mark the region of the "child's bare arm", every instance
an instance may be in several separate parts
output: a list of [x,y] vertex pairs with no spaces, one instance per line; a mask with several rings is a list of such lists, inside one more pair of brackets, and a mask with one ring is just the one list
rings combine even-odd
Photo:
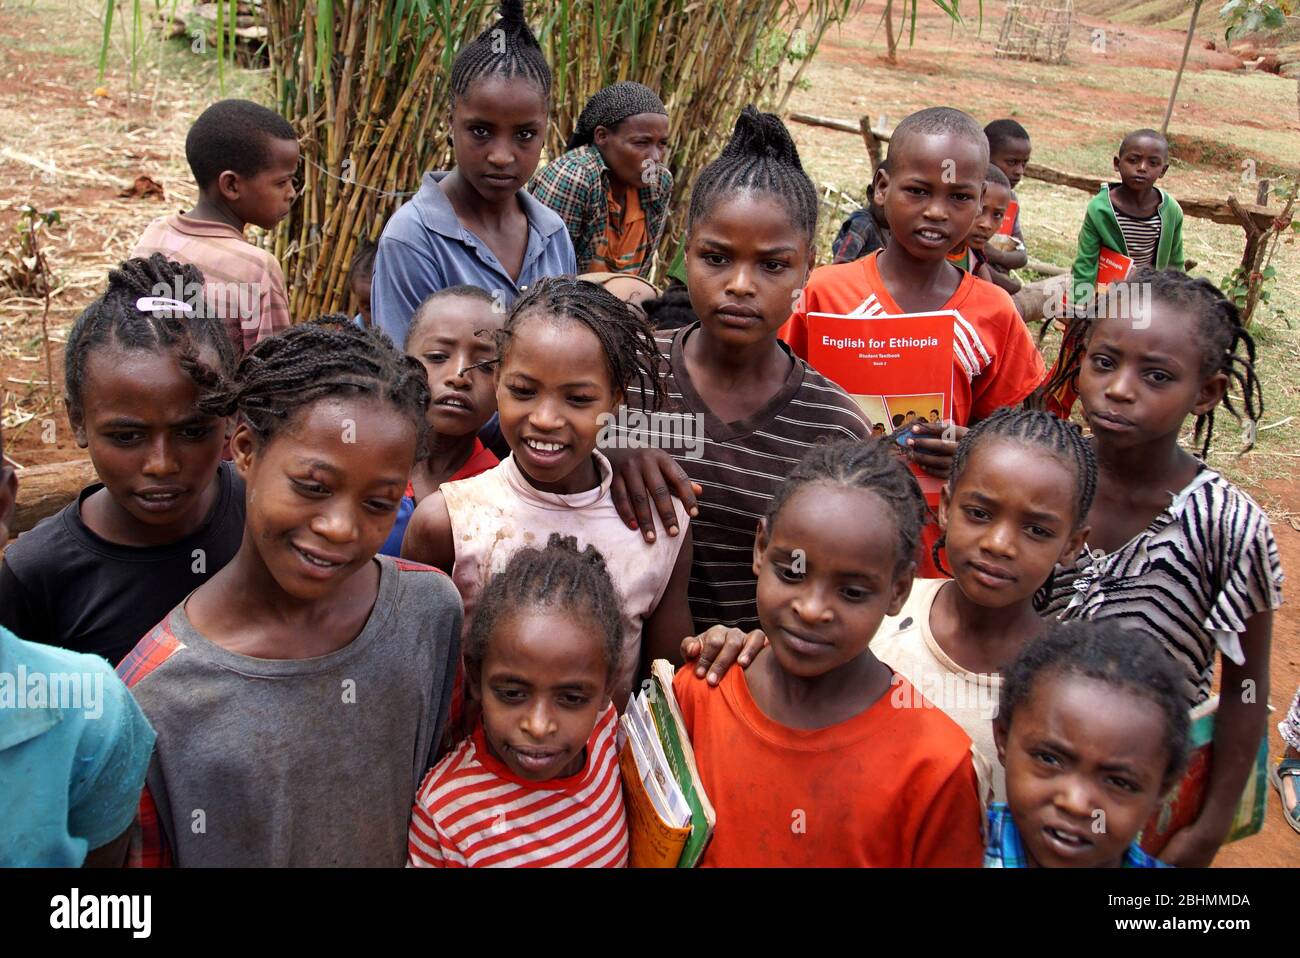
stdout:
[[1204,867],[1210,864],[1227,835],[1247,778],[1253,768],[1261,737],[1265,732],[1269,686],[1269,660],[1273,611],[1267,609],[1250,617],[1240,639],[1246,662],[1240,666],[1223,657],[1220,700],[1215,723],[1214,756],[1204,804],[1197,820],[1173,835],[1160,858],[1167,863],[1182,867]]
[[1028,260],[1027,252],[1023,249],[1012,250],[1008,251],[999,249],[991,244],[985,247],[985,254],[990,263],[1006,270],[1022,268],[1027,264]]
[[455,560],[454,542],[450,517],[444,498],[440,492],[434,492],[419,503],[409,521],[401,549],[402,557],[433,566],[451,575]]
[[643,630],[641,676],[649,676],[649,665],[656,659],[665,658],[677,667],[683,661],[680,649],[683,639],[693,633],[694,627],[688,603],[688,583],[693,554],[693,544],[690,531],[688,527],[668,584],[654,612],[647,618]]

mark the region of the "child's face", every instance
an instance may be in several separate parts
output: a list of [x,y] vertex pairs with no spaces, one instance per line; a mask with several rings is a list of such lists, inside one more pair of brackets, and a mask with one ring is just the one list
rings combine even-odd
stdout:
[[812,252],[806,235],[791,220],[790,214],[778,199],[760,194],[745,193],[717,200],[709,214],[692,223],[686,254],[687,283],[690,300],[706,334],[736,349],[774,339],[778,329],[789,317],[812,266]]
[[1005,768],[1008,805],[1032,864],[1043,867],[1115,867],[1161,800],[1169,761],[1164,714],[1155,702],[1130,690],[1075,674],[1043,672],[1035,680],[1029,696],[1014,710],[1009,728],[995,720],[994,730],[999,759]]
[[884,617],[898,612],[911,589],[912,565],[897,575],[897,534],[893,516],[883,500],[870,490],[818,482],[795,491],[772,521],[761,523],[755,546],[753,570],[757,578],[757,603],[760,621],[783,671],[807,679],[826,674],[863,654]]
[[474,81],[465,94],[457,98],[452,109],[451,122],[456,169],[465,182],[489,204],[501,204],[523,189],[537,167],[544,141],[548,115],[546,97],[529,81],[492,74]]
[[1000,168],[1010,181],[1011,188],[1014,189],[1022,179],[1031,155],[1031,144],[1027,138],[1014,138],[1003,141],[999,147],[990,151],[989,161]]
[[244,221],[270,230],[289,213],[296,196],[295,183],[300,157],[299,147],[296,140],[272,138],[268,142],[270,161],[267,167],[250,177],[242,177],[235,174],[229,192],[223,187],[223,192],[232,210]]
[[480,669],[469,674],[470,693],[481,702],[485,738],[493,754],[516,775],[529,781],[543,781],[577,774],[585,764],[585,746],[601,714],[609,706],[609,674],[599,627],[590,617],[568,608],[524,607],[503,616],[494,625]]
[[889,169],[882,168],[876,179],[877,201],[883,206],[891,232],[891,242],[898,244],[915,259],[927,262],[940,261],[968,235],[979,211],[986,158],[979,144],[972,140],[947,134],[939,135],[912,133],[891,153]]
[[372,275],[368,273],[359,273],[351,279],[350,290],[357,304],[357,309],[362,317],[364,324],[368,327],[372,326],[371,309],[371,297]]
[[615,132],[603,127],[597,127],[593,139],[613,177],[626,188],[639,188],[644,184],[657,182],[657,166],[663,162],[668,145],[669,119],[665,114],[645,113],[631,116],[618,123]]
[[407,353],[422,362],[428,375],[432,398],[428,414],[429,424],[437,435],[460,436],[476,434],[497,410],[493,373],[490,369],[470,367],[492,360],[496,351],[491,335],[504,323],[504,316],[481,300],[457,296],[437,300],[422,308],[414,320],[416,329],[407,346]]
[[[73,424],[78,445],[87,449],[97,472],[114,503],[138,524],[142,541],[167,542],[174,538],[174,530],[193,528],[202,521],[203,495],[215,478],[227,432],[228,420],[201,414],[195,408],[201,393],[171,350],[127,349],[107,344],[87,355],[81,392],[82,418]],[[199,351],[199,360],[215,369],[219,363],[215,350],[207,346]]]
[[1167,148],[1158,140],[1148,136],[1132,137],[1121,145],[1121,150],[1113,159],[1114,168],[1118,172],[1125,187],[1135,193],[1143,193],[1154,186],[1157,180],[1163,176],[1168,167]]
[[284,592],[302,601],[320,600],[373,558],[391,530],[415,457],[417,438],[415,426],[380,398],[366,397],[329,397],[298,409],[279,431],[260,444],[247,424],[241,423],[231,440],[235,464],[247,484],[246,543],[251,542],[272,577]]
[[1203,346],[1191,325],[1196,321],[1177,310],[1147,297],[1145,310],[1122,311],[1119,315],[1097,320],[1083,356],[1078,377],[1078,389],[1086,420],[1100,443],[1116,449],[1138,447],[1177,433],[1188,415],[1199,415],[1212,409],[1223,396],[1228,381],[1222,372],[1203,377]]
[[596,335],[580,322],[538,313],[524,317],[514,331],[497,373],[496,394],[502,432],[519,466],[540,490],[564,493],[578,492],[580,488],[572,488],[582,466],[589,462],[602,427],[601,414],[612,412],[622,399],[611,384],[606,355]]
[[985,181],[980,211],[967,238],[969,245],[978,250],[984,249],[988,239],[997,233],[1002,224],[1010,199],[1010,190],[1000,184]]
[[940,498],[939,522],[945,533],[948,564],[963,594],[978,606],[1000,608],[1030,600],[1060,560],[1079,554],[1087,529],[1074,529],[1077,508],[1075,475],[1063,461],[1041,449],[999,439],[988,439],[976,446],[953,487],[946,483]]
[[875,423],[872,427],[872,433],[873,437],[878,438],[884,437],[886,433],[885,426],[881,423]]

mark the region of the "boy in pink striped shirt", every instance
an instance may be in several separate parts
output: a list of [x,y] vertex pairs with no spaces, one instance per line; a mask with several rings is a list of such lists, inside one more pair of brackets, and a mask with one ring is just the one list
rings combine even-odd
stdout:
[[288,214],[296,195],[294,184],[300,157],[296,134],[288,122],[272,110],[247,100],[228,99],[215,103],[200,115],[186,137],[186,155],[201,195],[191,211],[158,218],[148,226],[130,255],[145,258],[158,251],[169,259],[197,266],[204,276],[204,290],[158,289],[153,295],[180,300],[221,318],[231,337],[237,358],[259,341],[291,325],[284,277],[279,263],[271,253],[248,242],[243,232],[249,222],[269,231]]
[[615,737],[617,718],[611,699],[623,644],[620,603],[600,553],[591,545],[579,552],[575,538],[552,534],[545,549],[519,549],[484,590],[463,650],[469,693],[482,712],[471,734],[427,774],[417,793],[409,831],[409,864],[418,867],[626,867],[628,839]]

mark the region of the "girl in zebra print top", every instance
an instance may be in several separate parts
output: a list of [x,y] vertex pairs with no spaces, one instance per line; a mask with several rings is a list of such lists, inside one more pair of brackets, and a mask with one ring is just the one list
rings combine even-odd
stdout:
[[[1040,611],[1062,619],[1114,620],[1155,635],[1182,669],[1189,707],[1209,697],[1217,649],[1224,656],[1210,783],[1199,818],[1174,836],[1162,857],[1176,865],[1208,865],[1227,833],[1265,727],[1273,610],[1280,606],[1282,575],[1277,547],[1264,511],[1247,495],[1205,464],[1218,405],[1245,422],[1248,448],[1262,410],[1262,391],[1254,369],[1255,347],[1235,308],[1210,282],[1175,271],[1140,270],[1108,304],[1121,306],[1074,322],[1085,323],[1078,346],[1037,394],[1047,395],[1064,382],[1075,382],[1099,464],[1098,487],[1088,518],[1088,542],[1077,562],[1059,568]],[[1194,416],[1195,455],[1178,444],[1187,417]]]

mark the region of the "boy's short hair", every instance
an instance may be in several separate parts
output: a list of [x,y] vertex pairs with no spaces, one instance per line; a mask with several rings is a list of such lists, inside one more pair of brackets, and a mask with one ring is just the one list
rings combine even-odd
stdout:
[[984,127],[984,132],[991,152],[995,152],[1008,142],[1014,140],[1021,140],[1030,141],[1030,137],[1026,129],[1018,122],[1009,118],[1003,118],[991,122]]
[[251,177],[267,168],[271,162],[269,139],[297,140],[297,135],[288,121],[274,111],[248,100],[227,99],[219,101],[203,111],[188,132],[185,145],[186,157],[199,188],[204,191],[224,170],[231,170],[243,177]]
[[1169,144],[1167,138],[1158,131],[1150,128],[1144,128],[1132,131],[1125,135],[1121,142],[1119,150],[1121,154],[1128,144],[1132,141],[1139,138],[1149,138],[1155,140],[1163,147],[1166,157],[1168,157],[1169,151]]
[[467,284],[460,284],[438,290],[427,296],[420,304],[412,315],[402,346],[404,351],[408,348],[422,324],[421,319],[422,315],[430,305],[443,299],[456,298],[467,298],[477,300],[491,305],[494,301],[492,294],[480,287]]
[[1010,191],[1011,187],[1009,179],[1003,171],[997,165],[990,163],[987,168],[985,176],[985,182],[990,182],[1006,188]]
[[966,139],[978,144],[984,154],[987,163],[988,140],[975,119],[961,110],[947,107],[931,107],[911,114],[904,118],[892,134],[885,162],[885,170],[893,172],[892,159],[895,153],[908,138],[915,134],[934,135],[950,135]]

